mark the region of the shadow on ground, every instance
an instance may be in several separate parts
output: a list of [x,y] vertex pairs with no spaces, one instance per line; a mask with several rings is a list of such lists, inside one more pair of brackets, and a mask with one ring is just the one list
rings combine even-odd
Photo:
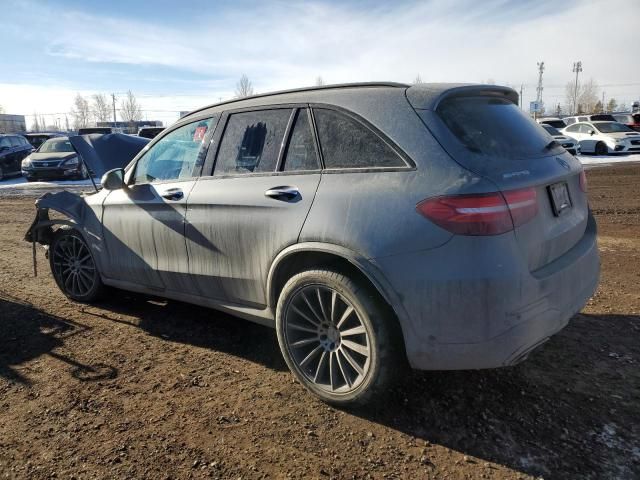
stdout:
[[530,359],[515,367],[494,370],[450,372],[414,372],[394,391],[384,407],[373,407],[355,414],[431,443],[440,444],[474,457],[499,463],[521,471],[550,478],[640,478],[640,429],[638,423],[638,408],[640,404],[640,376],[638,370],[640,362],[640,317],[619,315],[577,315],[566,329],[533,354]]
[[[169,301],[117,290],[108,299],[98,305],[109,313],[99,313],[89,310],[84,312],[88,314],[139,328],[152,335],[168,341],[191,345],[225,353],[255,362],[274,370],[283,371],[287,369],[279,350],[275,330],[217,311],[175,301]],[[134,317],[132,320],[122,320],[122,316]]]
[[70,374],[81,381],[94,381],[117,377],[117,370],[113,367],[103,364],[87,365],[69,356],[55,351],[64,345],[65,339],[71,336],[87,330],[87,327],[78,323],[45,313],[29,304],[0,292],[0,326],[1,330],[0,339],[0,377],[28,386],[32,383],[24,372],[25,363],[41,356],[47,355],[67,364],[70,368]]

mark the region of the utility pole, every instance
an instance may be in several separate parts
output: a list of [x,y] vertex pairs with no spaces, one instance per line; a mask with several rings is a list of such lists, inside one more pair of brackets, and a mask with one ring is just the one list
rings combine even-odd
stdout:
[[115,129],[117,120],[116,115],[116,98],[115,93],[112,93],[111,96],[112,96],[113,112],[113,126]]
[[[542,81],[543,73],[545,68],[544,65],[544,61],[537,63],[538,69],[538,82],[536,90],[537,92],[536,102],[538,106],[537,110],[541,109],[542,103],[543,79]],[[534,119],[537,118],[538,111],[534,111]]]
[[576,75],[574,93],[574,104],[573,108],[574,112],[574,115],[577,114],[578,88],[578,79],[579,73],[583,72],[582,65],[582,61],[578,61],[573,63],[573,71]]
[[602,96],[602,113],[606,113],[605,98],[605,92],[603,89]]
[[65,115],[65,119],[66,131],[68,132],[70,131],[68,117],[66,113]]

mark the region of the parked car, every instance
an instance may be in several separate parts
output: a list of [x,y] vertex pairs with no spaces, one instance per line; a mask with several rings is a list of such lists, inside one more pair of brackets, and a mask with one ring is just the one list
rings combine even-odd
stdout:
[[576,155],[580,153],[580,147],[579,142],[575,139],[571,137],[564,135],[558,130],[549,124],[541,124],[541,127],[545,129],[560,145],[573,155]]
[[36,149],[40,147],[45,141],[51,138],[61,137],[65,136],[60,133],[42,132],[37,133],[26,133],[21,135],[26,138],[29,143]]
[[566,127],[567,125],[562,119],[555,117],[546,117],[542,118],[538,118],[536,121],[540,124],[543,125],[549,125],[557,129],[561,129]]
[[47,140],[34,152],[28,157],[23,160],[21,167],[22,175],[29,181],[42,180],[46,179],[51,180],[84,179],[88,178],[88,171],[70,142],[68,137],[59,137]]
[[588,115],[584,115],[565,117],[563,119],[566,125],[570,125],[579,122],[602,121],[610,121],[615,122],[616,120],[612,115],[608,114],[590,114]]
[[[48,195],[37,201],[38,214],[25,239],[48,245],[52,275],[63,293],[77,302],[92,302],[105,292],[106,285],[207,306],[274,327],[286,363],[302,385],[325,401],[341,405],[367,402],[388,388],[407,362],[415,369],[478,369],[514,365],[563,327],[583,307],[598,285],[599,267],[595,221],[588,208],[585,177],[581,164],[520,110],[516,91],[497,86],[429,84],[350,84],[265,94],[202,108],[182,118],[137,155],[126,168],[112,169],[102,177],[102,191],[81,197],[69,192]],[[77,226],[53,229],[48,210],[63,211]]]
[[138,131],[138,136],[145,138],[152,139],[154,138],[166,128],[164,127],[154,127],[149,126],[145,127],[141,127]]
[[597,155],[607,155],[613,153],[627,153],[640,151],[640,133],[634,131],[625,125],[618,122],[580,122],[569,126],[562,131],[563,134],[574,137],[579,142],[582,153],[594,153]]
[[615,114],[613,115],[618,122],[624,124],[633,130],[640,132],[640,113],[631,114],[629,113],[625,113],[621,114]]
[[13,175],[19,175],[21,162],[25,158],[34,150],[31,144],[23,137],[19,135],[4,134],[0,134],[0,180]]

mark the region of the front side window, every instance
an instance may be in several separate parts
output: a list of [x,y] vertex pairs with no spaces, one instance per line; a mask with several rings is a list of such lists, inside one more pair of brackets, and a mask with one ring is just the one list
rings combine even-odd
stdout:
[[297,113],[291,136],[284,159],[283,171],[295,171],[316,170],[320,168],[316,151],[315,144],[308,113],[306,109],[300,109]]
[[239,113],[230,115],[222,139],[216,161],[214,175],[246,174],[265,172],[274,172],[289,119],[291,115],[291,109],[273,109]]
[[592,134],[590,133],[594,130],[593,129],[592,125],[584,123],[582,124],[580,124],[580,128],[579,132],[585,134]]
[[8,137],[0,137],[0,148],[11,148],[11,144]]
[[318,135],[326,169],[341,168],[403,167],[407,165],[398,154],[377,135],[367,127],[349,116],[333,110],[318,108],[314,108],[314,114],[318,131]]
[[578,133],[580,129],[580,125],[578,124],[573,124],[566,128],[566,131],[571,132]]
[[205,137],[213,125],[213,119],[209,118],[187,124],[167,134],[151,147],[137,163],[134,178],[134,184],[148,183],[159,181],[179,180],[191,178],[197,174],[197,169],[202,165],[206,151]]
[[20,140],[19,137],[10,137],[10,142],[12,147],[16,147],[21,146]]

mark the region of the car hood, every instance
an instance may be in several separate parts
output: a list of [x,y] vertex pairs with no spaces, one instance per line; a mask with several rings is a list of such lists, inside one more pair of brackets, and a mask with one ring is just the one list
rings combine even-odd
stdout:
[[47,152],[45,153],[35,152],[30,155],[30,159],[33,161],[56,161],[65,160],[77,156],[77,152]]
[[640,139],[640,134],[635,134],[631,132],[617,132],[613,133],[603,133],[604,136],[616,139]]
[[111,134],[91,134],[79,136],[71,136],[69,139],[74,148],[82,157],[88,168],[93,171],[95,177],[102,176],[105,172],[115,168],[123,168],[148,144],[150,140],[142,137],[135,137],[118,133]]
[[556,135],[553,137],[556,141],[561,142],[570,142],[575,143],[575,139],[565,135]]

